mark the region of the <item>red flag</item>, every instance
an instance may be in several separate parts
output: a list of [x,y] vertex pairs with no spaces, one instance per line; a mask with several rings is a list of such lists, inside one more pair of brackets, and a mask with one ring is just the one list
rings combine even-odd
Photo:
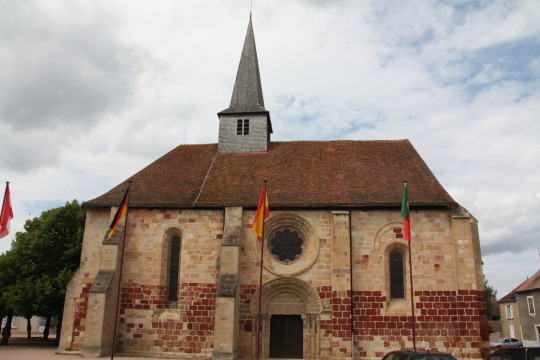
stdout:
[[259,241],[262,241],[263,233],[263,223],[265,219],[269,217],[269,213],[268,200],[266,192],[266,183],[263,187],[261,194],[257,211],[255,219],[252,226],[253,229],[257,235]]
[[120,220],[124,217],[126,216],[128,203],[129,186],[114,217],[110,226],[111,230],[108,237],[110,239],[115,232]]
[[408,183],[404,182],[404,192],[403,196],[401,212],[401,216],[405,218],[404,221],[404,232],[405,232],[404,236],[407,241],[411,242],[410,223],[409,204],[408,199],[407,184]]
[[6,189],[1,212],[0,221],[0,239],[8,235],[10,230],[10,221],[13,217],[13,212],[10,198],[9,183],[6,184]]

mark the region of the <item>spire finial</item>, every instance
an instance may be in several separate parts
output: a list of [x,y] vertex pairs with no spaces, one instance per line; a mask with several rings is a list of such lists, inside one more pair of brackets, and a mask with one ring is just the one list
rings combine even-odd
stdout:
[[249,21],[252,22],[252,8],[253,0],[251,0],[250,5],[250,17]]

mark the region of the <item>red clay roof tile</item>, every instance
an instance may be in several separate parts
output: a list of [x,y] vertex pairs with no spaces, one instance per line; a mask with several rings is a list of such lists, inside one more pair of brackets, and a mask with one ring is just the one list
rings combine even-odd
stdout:
[[540,289],[540,270],[538,270],[535,274],[524,282],[518,287],[513,291],[517,292],[524,292],[529,291],[536,290]]
[[218,144],[194,145],[181,145],[162,157],[105,194],[84,204],[88,206],[106,206],[117,205],[121,200],[129,179],[132,181],[131,206],[166,207],[195,207],[239,205],[244,206],[256,206],[264,179],[268,181],[268,194],[270,207],[371,206],[399,206],[402,200],[404,179],[408,181],[409,199],[411,205],[443,206],[458,205],[440,184],[408,140],[388,141],[311,141],[271,142],[267,152],[253,153],[216,154]]

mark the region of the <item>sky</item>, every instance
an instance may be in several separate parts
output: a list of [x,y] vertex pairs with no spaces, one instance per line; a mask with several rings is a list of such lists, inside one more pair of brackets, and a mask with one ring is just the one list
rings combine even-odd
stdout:
[[[501,298],[540,269],[540,20],[539,0],[455,1],[252,0],[253,22],[266,109],[271,113],[275,141],[304,140],[376,140],[409,139],[450,195],[478,219],[485,276]],[[8,250],[16,232],[23,231],[24,222],[76,198],[80,202],[99,196],[180,144],[217,143],[219,111],[228,108],[249,18],[251,0],[155,0],[104,0],[82,1],[60,0],[0,0],[0,185],[9,180],[14,213],[9,236],[0,239],[0,251]]]

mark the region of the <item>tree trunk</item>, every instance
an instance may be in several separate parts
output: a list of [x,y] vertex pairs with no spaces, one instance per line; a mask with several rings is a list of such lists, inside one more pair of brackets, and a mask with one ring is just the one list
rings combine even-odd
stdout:
[[49,331],[51,319],[51,317],[49,314],[46,318],[46,322],[43,334],[43,341],[48,341]]
[[8,343],[8,339],[10,338],[11,334],[11,323],[13,318],[13,314],[14,313],[10,312],[7,317],[6,325],[2,331],[2,342],[1,340],[2,345],[7,345]]
[[27,338],[30,339],[31,339],[32,335],[31,336],[32,329],[31,320],[32,316],[31,315],[27,315],[26,317],[27,321]]
[[59,345],[59,342],[61,334],[62,316],[62,312],[61,314],[57,320],[56,330],[56,334],[55,345]]

